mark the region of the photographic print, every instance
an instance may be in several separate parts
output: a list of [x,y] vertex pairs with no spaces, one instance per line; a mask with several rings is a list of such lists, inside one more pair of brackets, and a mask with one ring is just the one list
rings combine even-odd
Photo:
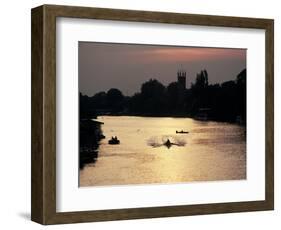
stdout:
[[78,46],[79,76],[79,186],[101,186],[162,184],[236,180],[243,180],[247,178],[246,169],[246,49],[176,46],[140,44],[129,44],[86,42],[79,42]]

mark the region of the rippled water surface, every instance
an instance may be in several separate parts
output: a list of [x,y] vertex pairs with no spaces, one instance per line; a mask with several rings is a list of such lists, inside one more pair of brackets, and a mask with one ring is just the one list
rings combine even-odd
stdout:
[[[125,116],[102,116],[97,119],[103,122],[102,129],[106,138],[100,142],[99,151],[99,157],[95,163],[86,165],[80,172],[80,186],[126,185],[131,184],[172,183],[178,183],[200,181],[235,180],[246,179],[246,145],[245,128],[238,125],[220,122],[199,121],[189,118],[160,118]],[[109,145],[108,141],[112,136],[117,136],[121,142],[120,145]],[[168,138],[173,144],[169,149],[163,144]],[[176,130],[185,130],[189,132],[188,134],[176,134]]]

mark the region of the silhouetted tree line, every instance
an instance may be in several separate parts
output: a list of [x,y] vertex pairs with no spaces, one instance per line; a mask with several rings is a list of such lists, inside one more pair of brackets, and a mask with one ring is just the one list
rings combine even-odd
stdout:
[[238,118],[244,121],[246,120],[246,68],[237,75],[235,80],[223,82],[222,84],[209,84],[207,71],[203,70],[197,74],[195,82],[191,84],[191,89],[184,89],[180,87],[178,82],[172,82],[166,87],[156,79],[152,79],[142,84],[140,92],[136,93],[130,97],[125,97],[120,90],[113,88],[106,92],[100,92],[91,97],[80,94],[80,117],[85,117],[108,114],[115,115],[129,115],[152,116],[188,116],[195,117],[204,107],[208,113],[208,119],[227,121],[234,121]]

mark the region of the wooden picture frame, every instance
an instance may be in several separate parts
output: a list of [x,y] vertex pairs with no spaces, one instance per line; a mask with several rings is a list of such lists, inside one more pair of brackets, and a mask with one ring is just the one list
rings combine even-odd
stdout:
[[[268,210],[274,210],[274,91],[274,78],[273,74],[274,66],[274,21],[270,19],[247,18],[203,15],[138,11],[107,9],[68,6],[45,5],[32,9],[32,130],[32,190],[31,220],[43,224],[57,224],[83,222],[117,220],[179,216],[238,212]],[[66,17],[92,19],[115,20],[138,22],[162,23],[196,25],[226,27],[265,29],[266,43],[265,59],[266,73],[266,128],[265,141],[266,145],[265,154],[265,200],[261,201],[234,202],[226,203],[204,204],[173,206],[138,208],[104,210],[94,211],[56,212],[56,21],[56,17]]]

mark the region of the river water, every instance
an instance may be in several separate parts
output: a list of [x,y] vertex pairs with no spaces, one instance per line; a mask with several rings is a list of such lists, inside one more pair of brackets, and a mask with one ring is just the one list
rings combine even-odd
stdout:
[[[246,142],[245,127],[234,124],[221,122],[203,121],[199,121],[189,118],[170,118],[126,116],[100,116],[97,120],[103,122],[102,129],[106,138],[100,142],[99,151],[99,156],[96,162],[85,166],[80,172],[79,182],[80,186],[95,186],[118,185],[140,184],[163,183],[180,183],[202,181],[235,180],[246,179]],[[113,136],[117,136],[120,141],[120,145],[109,145],[108,140]],[[174,144],[169,148],[162,144],[169,140]],[[176,134],[176,130],[181,130],[188,131],[188,134]]]

